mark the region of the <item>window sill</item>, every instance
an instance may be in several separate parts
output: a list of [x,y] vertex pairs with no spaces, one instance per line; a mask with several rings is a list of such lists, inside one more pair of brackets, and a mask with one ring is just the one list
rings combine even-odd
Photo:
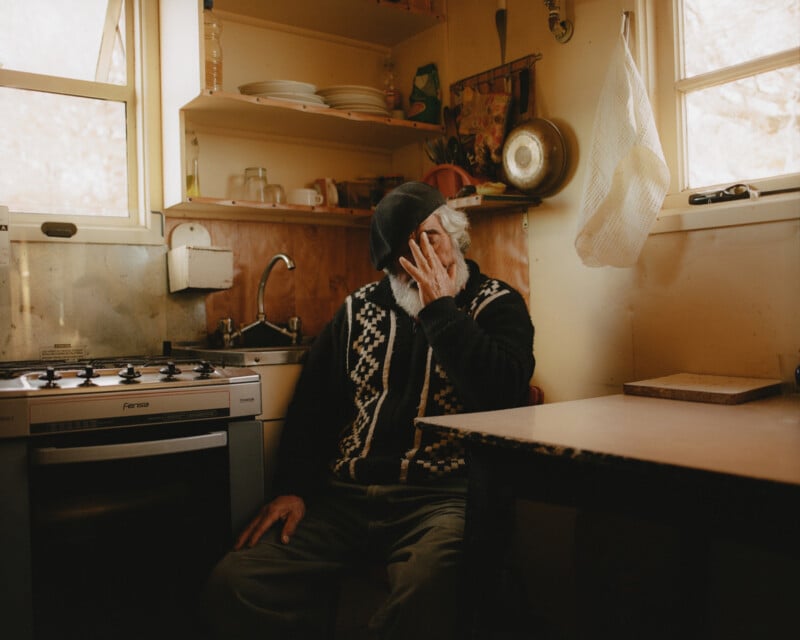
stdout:
[[650,234],[690,231],[796,219],[800,219],[800,193],[787,193],[760,198],[703,205],[687,205],[680,207],[662,209],[651,229]]
[[161,245],[165,244],[163,228],[163,215],[158,212],[151,212],[149,226],[129,226],[118,225],[100,226],[95,218],[89,219],[82,225],[80,220],[71,219],[77,226],[77,233],[70,237],[56,237],[45,235],[41,229],[41,223],[55,219],[43,216],[41,222],[22,221],[11,218],[10,227],[10,240],[18,242],[47,242],[81,244]]

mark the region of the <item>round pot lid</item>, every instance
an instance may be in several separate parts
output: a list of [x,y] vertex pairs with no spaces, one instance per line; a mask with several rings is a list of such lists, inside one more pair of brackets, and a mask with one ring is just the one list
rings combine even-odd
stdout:
[[560,185],[566,173],[567,158],[565,141],[559,129],[550,121],[538,118],[517,127],[506,137],[503,149],[503,165],[508,182],[520,190],[539,196],[549,195]]

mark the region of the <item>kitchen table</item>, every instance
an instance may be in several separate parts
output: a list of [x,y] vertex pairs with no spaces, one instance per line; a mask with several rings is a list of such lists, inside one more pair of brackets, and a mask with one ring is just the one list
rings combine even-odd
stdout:
[[[679,528],[687,566],[698,568],[687,587],[699,597],[686,600],[700,603],[705,588],[702,569],[710,540],[719,536],[742,541],[797,559],[800,536],[800,394],[787,394],[736,405],[713,404],[627,395],[615,395],[490,412],[418,418],[418,427],[454,432],[464,439],[471,473],[465,539],[469,567],[466,599],[472,638],[490,638],[495,622],[491,604],[501,577],[503,551],[509,549],[516,497],[668,523]],[[697,611],[686,612],[687,623],[701,637],[704,613],[699,603]]]

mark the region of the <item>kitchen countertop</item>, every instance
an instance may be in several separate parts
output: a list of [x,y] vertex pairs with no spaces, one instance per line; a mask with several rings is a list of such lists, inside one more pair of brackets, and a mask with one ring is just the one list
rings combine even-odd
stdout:
[[183,344],[172,345],[171,352],[175,357],[197,358],[210,361],[215,364],[230,366],[250,367],[255,366],[297,364],[302,363],[309,348],[308,345],[301,345],[277,347],[250,347],[210,348],[199,345]]

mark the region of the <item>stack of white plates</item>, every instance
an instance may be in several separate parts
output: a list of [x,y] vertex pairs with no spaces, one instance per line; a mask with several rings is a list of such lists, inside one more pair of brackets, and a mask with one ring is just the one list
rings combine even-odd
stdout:
[[366,86],[352,85],[342,85],[319,90],[317,94],[323,97],[330,106],[337,109],[355,111],[362,113],[389,116],[390,114],[386,107],[385,97],[383,91]]
[[328,106],[322,97],[316,94],[316,86],[312,84],[286,80],[268,80],[239,86],[240,93],[251,96],[263,97],[324,107]]

